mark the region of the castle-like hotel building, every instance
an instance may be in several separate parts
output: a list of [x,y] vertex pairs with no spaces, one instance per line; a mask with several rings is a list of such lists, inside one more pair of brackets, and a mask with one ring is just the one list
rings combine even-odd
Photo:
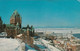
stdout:
[[[15,10],[10,19],[10,24],[3,24],[3,22],[0,16],[0,34],[2,32],[6,32],[7,34],[7,38],[21,38],[22,40],[23,41],[28,44],[30,45],[34,44],[33,43],[34,29],[32,25],[31,28],[28,24],[27,27],[22,28],[21,23],[22,25],[22,21],[21,17],[17,11],[18,10]],[[19,35],[22,34],[22,36],[21,37],[17,37],[17,35]]]

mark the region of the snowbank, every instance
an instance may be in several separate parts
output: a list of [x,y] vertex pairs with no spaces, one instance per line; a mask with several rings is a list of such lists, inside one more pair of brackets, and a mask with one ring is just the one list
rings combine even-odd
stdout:
[[22,51],[21,48],[20,43],[15,39],[2,38],[0,38],[0,51]]

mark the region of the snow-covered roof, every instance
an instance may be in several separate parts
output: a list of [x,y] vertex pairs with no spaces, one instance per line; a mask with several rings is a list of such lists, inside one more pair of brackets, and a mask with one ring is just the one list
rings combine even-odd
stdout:
[[0,51],[21,51],[21,47],[19,42],[15,39],[2,38],[0,38]]
[[7,36],[7,33],[6,32],[2,32],[1,34],[0,32],[0,36]]
[[40,39],[45,46],[51,51],[62,51],[53,46],[49,44],[49,42],[41,38]]

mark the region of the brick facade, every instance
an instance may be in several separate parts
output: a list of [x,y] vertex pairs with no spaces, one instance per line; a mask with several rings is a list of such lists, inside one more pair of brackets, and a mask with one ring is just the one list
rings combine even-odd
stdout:
[[16,26],[17,23],[19,23],[19,27],[21,28],[21,18],[17,11],[15,10],[10,19],[10,24],[12,24]]

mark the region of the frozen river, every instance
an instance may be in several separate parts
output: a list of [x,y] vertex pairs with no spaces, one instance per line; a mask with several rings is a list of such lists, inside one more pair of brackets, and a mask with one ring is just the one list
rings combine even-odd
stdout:
[[54,32],[55,33],[72,33],[70,32],[75,33],[80,33],[80,29],[76,28],[36,28],[35,31],[37,32],[41,32],[48,33],[49,34]]

